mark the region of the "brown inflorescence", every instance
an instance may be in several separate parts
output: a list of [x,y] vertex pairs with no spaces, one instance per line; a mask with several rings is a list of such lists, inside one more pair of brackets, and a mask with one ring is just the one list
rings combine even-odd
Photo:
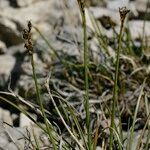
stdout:
[[31,38],[31,34],[32,24],[30,20],[28,23],[28,29],[24,29],[23,32],[23,38],[25,41],[25,45],[24,46],[27,50],[29,54],[33,54],[33,44]]
[[120,18],[122,23],[124,23],[124,22],[126,15],[131,11],[129,10],[125,7],[121,7],[123,8],[119,8]]

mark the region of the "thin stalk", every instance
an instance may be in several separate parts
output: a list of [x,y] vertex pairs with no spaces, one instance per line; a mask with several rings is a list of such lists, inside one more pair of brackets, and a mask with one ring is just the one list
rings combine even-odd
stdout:
[[84,65],[85,69],[84,67],[85,71],[85,102],[86,118],[86,122],[88,133],[88,137],[89,149],[92,149],[90,148],[91,146],[91,135],[90,122],[90,118],[89,103],[89,89],[88,74],[88,62],[89,64],[88,56],[87,41],[86,29],[86,25],[85,16],[84,17],[84,21],[83,19],[84,25]]
[[[118,102],[118,83],[119,67],[119,60],[121,48],[121,42],[124,25],[124,21],[126,16],[126,14],[130,11],[125,8],[127,7],[121,7],[123,8],[119,8],[120,17],[121,23],[119,35],[118,40],[118,44],[117,53],[115,67],[115,77],[114,81],[113,96],[112,110],[111,119],[110,137],[110,139],[109,150],[112,150],[113,148],[113,130],[111,130],[115,128],[115,119],[116,105]],[[121,124],[120,126],[120,131],[121,129]],[[121,131],[120,132],[121,134]]]
[[35,67],[33,54],[32,52],[31,57],[31,63],[33,74],[33,76],[35,84],[36,91],[37,101],[40,107],[44,120],[48,134],[49,137],[52,143],[53,147],[54,150],[57,150],[57,148],[53,137],[51,129],[46,116],[43,105],[41,98],[40,91],[38,87],[37,76],[36,78]]
[[91,136],[90,121],[90,114],[89,107],[90,109],[89,102],[89,83],[88,79],[89,81],[88,77],[89,79],[88,74],[89,70],[88,68],[89,62],[88,53],[87,38],[87,29],[86,22],[85,9],[84,5],[85,7],[85,1],[82,1],[80,0],[79,3],[80,8],[81,12],[82,22],[83,30],[83,34],[84,50],[84,69],[85,73],[84,71],[85,77],[85,100],[84,98],[85,103],[84,105],[86,113],[86,124],[87,128],[88,140],[88,144],[89,150],[91,150]]
[[[121,40],[123,28],[123,23],[121,23],[120,31],[119,35],[118,46],[116,59],[115,72],[115,77],[114,81],[115,80],[114,84],[113,93],[113,102],[112,107],[111,122],[111,128],[114,129],[115,125],[115,120],[114,122],[115,116],[115,108],[117,103],[118,93],[118,83],[119,67],[119,60],[121,45]],[[109,149],[111,150],[113,146],[112,147],[113,143],[113,130],[110,130],[110,145]]]

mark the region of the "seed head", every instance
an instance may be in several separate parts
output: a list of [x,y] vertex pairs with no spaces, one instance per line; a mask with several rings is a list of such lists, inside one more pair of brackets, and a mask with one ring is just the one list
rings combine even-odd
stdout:
[[25,41],[25,45],[24,46],[27,50],[29,54],[32,54],[33,52],[33,46],[31,38],[31,33],[32,25],[30,21],[29,21],[27,25],[28,29],[24,29],[23,32],[23,38]]
[[120,17],[122,24],[124,22],[126,15],[131,11],[129,10],[125,7],[121,7],[123,8],[119,8]]
[[28,21],[28,26],[29,32],[30,32],[32,28],[32,24],[31,21]]
[[28,38],[28,36],[29,34],[27,29],[24,29],[23,32],[23,39],[27,40]]

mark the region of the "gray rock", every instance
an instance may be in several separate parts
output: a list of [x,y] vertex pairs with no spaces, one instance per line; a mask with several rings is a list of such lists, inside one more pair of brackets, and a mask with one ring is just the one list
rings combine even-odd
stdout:
[[9,125],[13,125],[13,123],[11,115],[9,110],[7,110],[0,108],[0,120],[2,120],[4,122],[8,123]]
[[[58,40],[60,36],[60,41],[62,37],[62,42],[64,38],[64,43],[66,39],[66,42],[71,43],[77,43],[75,42],[79,43],[82,43],[83,41],[83,30],[81,26],[74,28],[76,27],[70,26],[64,26],[60,32],[60,35],[58,36]],[[87,34],[87,38],[92,38],[92,33],[88,27]]]
[[9,6],[9,2],[5,0],[0,0],[0,8],[2,9]]
[[59,9],[55,10],[57,9],[54,7],[55,2],[56,4],[55,0],[46,0],[42,1],[28,0],[26,1],[18,0],[18,5],[23,6],[27,5],[25,6],[27,7],[22,7],[18,9],[19,8],[14,8],[10,6],[0,9],[0,31],[1,35],[0,36],[0,40],[4,41],[8,47],[9,46],[16,45],[22,43],[23,41],[21,33],[23,29],[24,29],[26,25],[28,20],[31,20],[34,25],[36,25],[36,27],[40,26],[40,30],[43,31],[45,31],[45,24],[47,27],[46,23],[53,25],[55,25],[60,18],[61,17],[63,16],[63,12]]
[[[93,16],[97,19],[99,19],[103,17],[104,16],[110,17],[113,22],[115,22],[115,24],[119,24],[120,23],[120,19],[119,15],[118,10],[113,9],[115,10],[105,8],[103,7],[89,7],[91,8],[87,9],[87,15],[89,19],[88,18],[87,23],[89,24],[93,24],[88,22],[91,22],[90,18],[91,18],[88,12],[89,11],[92,15],[93,13]],[[89,25],[90,26],[92,25]],[[92,28],[93,30],[93,27]]]
[[8,138],[6,134],[5,133],[4,134],[5,130],[2,131],[4,132],[0,134],[0,148],[1,148],[5,147],[8,143]]
[[9,19],[2,17],[0,17],[0,34],[1,32],[0,36],[0,40],[4,41],[6,44],[6,45],[10,46],[12,45],[16,45],[24,41],[23,40],[21,37],[21,35],[19,31],[18,32],[17,24]]
[[[23,128],[24,127],[28,127],[32,124],[34,124],[34,122],[27,117],[27,116],[22,113],[20,113],[20,118],[19,127]],[[35,115],[30,114],[31,117],[32,115],[32,119],[33,117],[36,121],[37,120],[37,116]]]
[[110,0],[108,1],[107,2],[107,8],[109,9],[118,11],[119,8],[123,7],[127,7],[128,9],[129,4],[129,0],[112,0],[114,1]]
[[13,56],[7,55],[0,55],[0,66],[1,64],[0,71],[0,87],[4,87],[6,83],[7,82],[11,72],[13,69],[15,65],[15,58]]
[[[21,54],[26,52],[26,49],[24,47],[24,43],[20,43],[22,44],[11,46],[12,47],[8,47],[7,52],[8,56],[9,55],[15,56],[18,52],[19,53]],[[22,61],[23,61],[23,60],[22,59]]]
[[[135,2],[135,6],[137,10],[137,11],[142,12],[144,12],[144,14],[147,6],[148,1],[146,0],[136,0]],[[149,14],[150,13],[150,9],[148,9]]]
[[18,150],[18,147],[13,143],[8,143],[7,145],[3,147],[3,149],[8,150]]
[[0,54],[4,54],[5,53],[7,48],[6,47],[5,43],[1,41],[0,42]]
[[30,5],[34,2],[37,2],[37,0],[17,0],[17,5],[20,7],[25,7]]
[[0,149],[11,150],[12,150],[24,149],[26,143],[27,145],[28,143],[28,142],[25,137],[27,137],[27,133],[26,129],[22,128],[13,128],[4,124],[3,123],[0,119]]
[[[133,39],[135,39],[143,36],[144,32],[143,34],[143,28],[144,22],[141,20],[131,20],[133,21],[129,21],[129,28]],[[150,27],[150,21],[146,21],[145,24],[145,35],[148,41],[149,41],[150,35],[150,29],[149,31]]]
[[[11,7],[7,7],[2,11],[0,11],[1,16],[2,16],[9,19],[14,21],[15,22],[19,25],[22,26],[26,25],[26,23],[29,19],[30,20],[34,23],[44,22],[47,19],[51,17],[51,13],[52,15],[54,11],[54,2],[55,2],[54,0],[48,1],[50,0],[46,0],[42,1],[38,1],[35,3],[33,3],[27,7],[25,7],[17,9]],[[56,15],[54,16],[58,16],[57,15],[60,11],[61,10],[57,10],[57,14],[55,10]]]

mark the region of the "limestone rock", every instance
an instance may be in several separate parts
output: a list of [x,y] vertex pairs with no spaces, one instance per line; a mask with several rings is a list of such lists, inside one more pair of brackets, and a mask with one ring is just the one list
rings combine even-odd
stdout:
[[[135,39],[143,36],[143,28],[144,22],[141,20],[131,20],[133,21],[129,21],[129,28],[133,39]],[[145,29],[146,33],[145,31],[145,36],[148,38],[150,38],[150,29],[149,31],[150,25],[150,21],[146,21],[145,24]]]
[[17,0],[17,5],[20,7],[25,7],[31,5],[32,3],[38,1],[36,0]]
[[5,0],[0,0],[0,8],[2,9],[8,6],[9,6],[9,2]]
[[[62,13],[61,9],[56,9],[54,6],[55,1],[53,0],[39,0],[35,2],[35,0],[26,0],[28,1],[22,0],[17,0],[19,6],[19,4],[22,6],[26,5],[26,7],[14,8],[8,5],[8,6],[2,9],[0,9],[0,40],[4,41],[5,42],[7,46],[17,45],[23,42],[22,35],[22,31],[26,26],[28,20],[31,20],[34,25],[36,25],[36,27],[40,26],[41,32],[45,31],[45,25],[48,26],[47,23],[50,25],[55,25],[62,16],[63,18],[63,11]],[[36,32],[35,32],[35,33],[39,34]],[[42,26],[42,30],[41,28]]]
[[9,125],[13,125],[13,123],[10,112],[11,111],[7,110],[0,108],[0,120],[2,120],[4,122],[8,123]]
[[12,45],[16,45],[22,42],[23,41],[21,37],[20,33],[17,28],[18,28],[16,23],[12,21],[9,19],[2,17],[0,17],[0,34],[1,32],[0,36],[0,40],[4,41],[8,46]]
[[[135,2],[135,6],[138,12],[139,11],[140,12],[144,12],[144,14],[147,6],[147,2],[149,1],[145,0],[136,0]],[[150,9],[148,9],[148,12],[150,12]]]
[[6,82],[7,82],[11,72],[13,69],[15,65],[15,58],[13,56],[9,55],[0,55],[0,66],[1,64],[0,69],[0,87],[1,87],[5,86]]
[[5,43],[1,41],[0,42],[0,54],[4,54],[5,53],[7,48],[6,47]]
[[122,7],[128,7],[129,5],[129,0],[112,0],[114,1],[110,0],[108,1],[107,2],[107,8],[109,9],[118,11],[119,7],[121,8]]
[[[22,113],[20,115],[20,125],[18,126],[23,127],[27,127],[31,125],[32,124],[33,124],[35,123]],[[35,117],[35,121],[37,117],[34,115],[34,116],[30,114],[34,119]]]

